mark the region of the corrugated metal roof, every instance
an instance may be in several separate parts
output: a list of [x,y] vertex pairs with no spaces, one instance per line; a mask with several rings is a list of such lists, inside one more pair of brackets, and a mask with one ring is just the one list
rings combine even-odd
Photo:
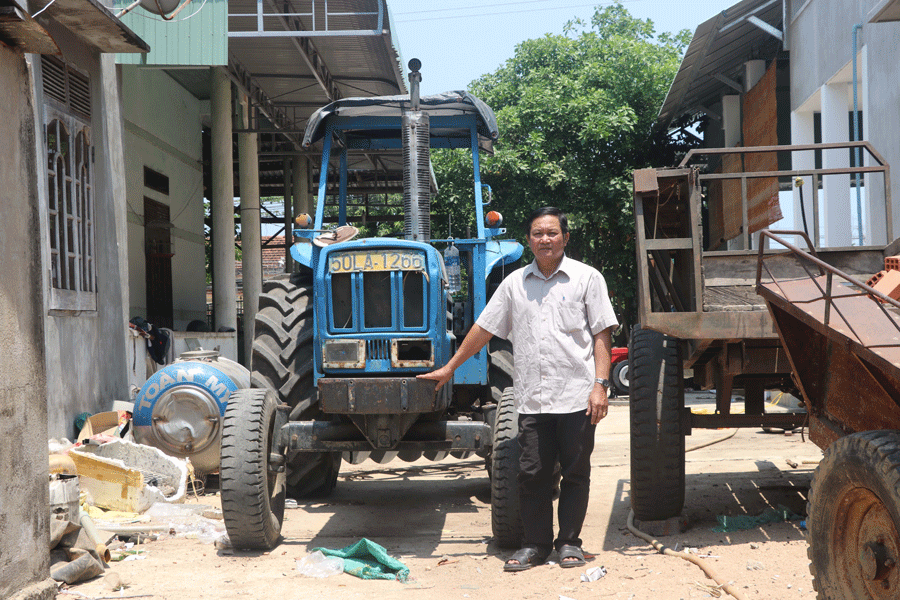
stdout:
[[[386,6],[386,0],[328,0],[327,4],[321,0],[314,3],[316,15],[315,24],[310,16],[268,16],[264,18],[264,27],[273,34],[296,29],[320,34],[316,37],[233,37],[236,32],[256,31],[257,23],[254,18],[238,17],[232,15],[256,13],[256,0],[229,0],[229,53],[249,74],[269,99],[281,106],[299,107],[304,120],[316,109],[342,97],[388,95],[407,92]],[[323,88],[317,77],[304,55],[329,74],[333,83],[333,92]],[[266,14],[284,13],[283,6],[265,2]],[[377,17],[367,13],[377,13],[380,6],[383,16],[382,28],[376,35]],[[295,6],[296,15],[311,9],[305,1]],[[327,20],[328,30],[324,29],[326,20],[323,10],[326,5],[331,15]]]
[[781,47],[783,42],[753,22],[752,16],[779,30],[783,29],[783,0],[743,0],[698,26],[658,115],[658,121],[667,126],[676,118],[684,114],[701,112],[718,101],[722,95],[737,92],[731,86],[714,76],[721,75],[733,81],[743,82],[743,66],[746,61],[754,59],[773,59]]

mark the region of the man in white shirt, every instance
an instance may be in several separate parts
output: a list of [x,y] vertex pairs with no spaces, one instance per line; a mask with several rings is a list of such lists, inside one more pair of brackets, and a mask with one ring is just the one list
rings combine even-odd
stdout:
[[[595,425],[607,414],[612,330],[617,324],[604,279],[596,269],[564,256],[569,236],[566,214],[553,206],[534,210],[527,223],[527,240],[536,260],[504,279],[448,364],[419,378],[436,380],[438,389],[450,380],[455,369],[485,346],[495,334],[512,342],[515,367],[514,392],[519,421],[520,464],[519,491],[524,533],[523,546],[506,563],[503,570],[520,571],[544,563],[555,545],[563,568],[585,565],[580,536],[587,508],[590,479],[590,455],[593,449]],[[559,534],[554,541],[552,506],[555,464],[559,461],[562,476],[558,510]]]

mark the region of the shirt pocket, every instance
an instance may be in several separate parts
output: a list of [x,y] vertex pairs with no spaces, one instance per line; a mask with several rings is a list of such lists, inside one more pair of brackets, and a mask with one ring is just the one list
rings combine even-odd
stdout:
[[560,327],[563,332],[569,333],[583,330],[586,326],[586,320],[585,309],[583,303],[577,302],[560,302],[557,307],[558,316]]

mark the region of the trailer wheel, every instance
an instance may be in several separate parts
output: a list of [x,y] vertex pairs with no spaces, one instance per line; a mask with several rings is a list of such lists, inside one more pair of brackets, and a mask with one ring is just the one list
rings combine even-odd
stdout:
[[[313,284],[297,277],[282,276],[265,281],[259,300],[259,308],[255,321],[255,336],[252,348],[252,364],[251,385],[255,388],[267,388],[275,391],[279,400],[291,407],[290,419],[307,421],[322,418],[316,389],[313,385]],[[341,460],[341,453],[322,453],[294,452],[287,457],[287,495],[293,498],[315,497],[329,494],[335,488]]]
[[842,437],[829,446],[813,477],[809,496],[808,517],[810,570],[819,599],[852,600],[896,598],[900,590],[900,481],[900,431],[870,431]]
[[520,546],[524,534],[521,516],[518,489],[518,482],[520,447],[517,437],[518,431],[518,417],[514,401],[513,390],[510,386],[504,391],[498,407],[494,427],[491,476],[492,531],[495,542],[502,548],[516,548]]
[[257,389],[239,389],[232,394],[225,411],[221,449],[220,480],[223,517],[230,541],[236,548],[269,550],[275,547],[280,536],[285,504],[285,480],[283,471],[277,473],[277,466],[271,463],[277,399],[271,390]]
[[627,396],[630,390],[629,369],[628,360],[626,359],[615,364],[612,371],[611,378],[611,382],[617,394],[620,395]]
[[654,331],[642,329],[637,324],[633,330],[630,342],[629,359],[631,364],[630,397],[631,502],[636,518],[647,521],[667,519],[679,515],[684,505],[685,481],[685,442],[680,421],[684,400],[681,360],[677,340]]

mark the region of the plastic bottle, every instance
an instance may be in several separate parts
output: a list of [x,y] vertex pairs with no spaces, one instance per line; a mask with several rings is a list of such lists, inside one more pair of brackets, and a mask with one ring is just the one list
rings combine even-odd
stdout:
[[342,558],[331,556],[326,557],[321,550],[317,550],[296,561],[297,570],[300,574],[308,577],[323,578],[343,573],[344,569],[344,562]]
[[449,291],[452,294],[461,291],[461,277],[460,254],[456,246],[451,242],[444,251],[444,261],[448,277]]

